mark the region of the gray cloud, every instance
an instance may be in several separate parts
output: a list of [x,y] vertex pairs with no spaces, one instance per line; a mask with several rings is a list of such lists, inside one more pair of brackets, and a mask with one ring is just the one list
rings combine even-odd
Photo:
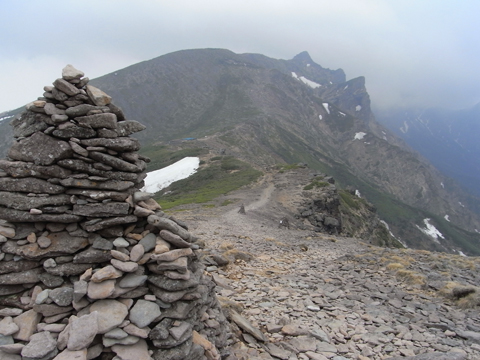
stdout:
[[3,0],[0,4],[0,12],[4,14],[0,27],[0,111],[15,108],[41,95],[43,86],[49,84],[60,75],[61,68],[69,63],[84,71],[91,78],[177,50],[196,48],[226,48],[238,53],[253,52],[276,58],[288,59],[307,49],[316,63],[329,68],[343,68],[349,78],[365,76],[374,106],[381,107],[403,104],[437,105],[456,108],[472,105],[480,100],[479,74],[476,70],[480,59],[480,42],[475,17],[480,11],[480,2],[473,0],[458,1],[410,0],[395,1],[375,0],[275,0],[245,0],[241,2],[178,0],[174,2],[155,0],[138,0],[134,2],[123,0],[85,0],[80,2],[47,0],[40,2],[33,0]]

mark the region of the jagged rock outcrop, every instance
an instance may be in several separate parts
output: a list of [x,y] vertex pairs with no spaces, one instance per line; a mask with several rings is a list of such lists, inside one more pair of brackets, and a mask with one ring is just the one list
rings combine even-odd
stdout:
[[304,206],[300,207],[298,217],[307,220],[313,226],[315,231],[333,234],[338,234],[342,232],[342,222],[339,208],[340,204],[340,198],[334,184],[335,182],[333,178],[329,177],[318,176],[308,185],[304,189],[304,196],[309,200],[306,200]]
[[69,65],[63,70],[62,77],[46,88],[42,98],[27,105],[27,110],[12,121],[15,139],[6,159],[0,161],[0,311],[0,359],[21,360],[106,359],[219,359],[218,350],[226,345],[229,332],[226,320],[215,297],[213,281],[205,275],[198,254],[199,247],[183,223],[165,215],[150,193],[141,192],[148,159],[138,154],[140,143],[129,135],[145,129],[141,123],[126,119],[121,109],[111,103],[110,96],[90,85],[82,72]]
[[301,194],[304,199],[295,216],[298,219],[302,221],[301,227],[310,228],[316,232],[360,238],[376,245],[392,247],[402,247],[402,244],[399,243],[388,230],[388,225],[380,220],[377,214],[374,206],[361,197],[357,191],[350,187],[346,189],[338,189],[335,184],[335,179],[330,176],[320,174],[316,174],[310,179],[310,183],[305,186]]

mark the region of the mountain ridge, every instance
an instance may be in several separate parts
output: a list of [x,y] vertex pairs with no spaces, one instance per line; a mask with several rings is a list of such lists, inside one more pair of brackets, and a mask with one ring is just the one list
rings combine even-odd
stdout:
[[370,100],[363,77],[347,80],[343,70],[324,69],[313,61],[307,53],[302,53],[290,60],[278,60],[257,54],[238,54],[222,49],[181,50],[139,63],[92,80],[91,83],[111,95],[128,116],[148,125],[149,130],[138,136],[144,144],[164,144],[184,138],[210,139],[215,151],[223,150],[251,163],[260,168],[281,163],[307,162],[311,167],[335,177],[342,186],[350,185],[356,188],[378,207],[381,216],[389,215],[385,220],[390,223],[407,208],[414,207],[422,209],[414,218],[402,219],[410,224],[407,232],[399,221],[391,227],[412,247],[416,241],[430,241],[433,249],[452,250],[453,244],[438,246],[433,241],[425,238],[413,223],[422,224],[424,218],[436,213],[440,223],[446,214],[451,222],[471,231],[480,227],[479,215],[459,204],[468,204],[469,196],[449,183],[441,174],[377,122],[370,108]]

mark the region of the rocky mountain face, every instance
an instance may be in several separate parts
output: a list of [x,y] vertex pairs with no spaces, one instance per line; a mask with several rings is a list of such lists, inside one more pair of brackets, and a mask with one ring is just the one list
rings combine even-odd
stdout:
[[449,251],[456,249],[472,254],[478,246],[478,239],[469,232],[464,244],[459,244],[453,235],[439,241],[417,229],[427,217],[437,225],[450,229],[452,223],[460,227],[449,231],[456,234],[480,229],[480,220],[472,205],[475,201],[428,163],[376,122],[370,108],[370,101],[363,78],[347,80],[342,70],[327,70],[314,62],[305,51],[290,60],[278,60],[255,54],[236,54],[227,50],[206,49],[180,51],[137,64],[90,81],[111,95],[128,116],[146,125],[149,129],[136,137],[145,144],[163,144],[184,138],[195,138],[197,146],[204,146],[214,151],[222,151],[250,163],[260,169],[279,163],[306,162],[311,167],[334,177],[342,187],[350,185],[376,206],[380,217],[388,222],[393,233],[410,246]]
[[337,187],[333,178],[313,171],[301,165],[289,171],[281,170],[273,175],[272,182],[277,193],[275,197],[284,211],[275,215],[281,220],[279,227],[293,228],[317,233],[343,236],[360,239],[377,246],[398,247],[404,247],[389,232],[385,224],[379,219],[374,206],[358,196],[353,188],[341,189]]
[[407,144],[427,158],[431,163],[448,176],[456,180],[475,194],[480,197],[480,165],[478,161],[480,154],[480,147],[477,136],[480,132],[480,103],[469,109],[451,110],[438,108],[418,109],[404,109],[384,110],[377,113],[379,122],[386,126],[399,137],[403,139]]

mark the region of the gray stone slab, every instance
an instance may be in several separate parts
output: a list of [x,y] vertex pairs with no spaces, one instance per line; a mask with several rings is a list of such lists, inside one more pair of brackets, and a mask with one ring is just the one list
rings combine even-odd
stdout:
[[70,158],[72,156],[73,152],[68,142],[54,138],[41,132],[36,132],[29,137],[20,141],[14,142],[8,153],[9,157],[14,160],[18,160],[27,162],[31,162],[37,165],[51,165],[62,159]]

